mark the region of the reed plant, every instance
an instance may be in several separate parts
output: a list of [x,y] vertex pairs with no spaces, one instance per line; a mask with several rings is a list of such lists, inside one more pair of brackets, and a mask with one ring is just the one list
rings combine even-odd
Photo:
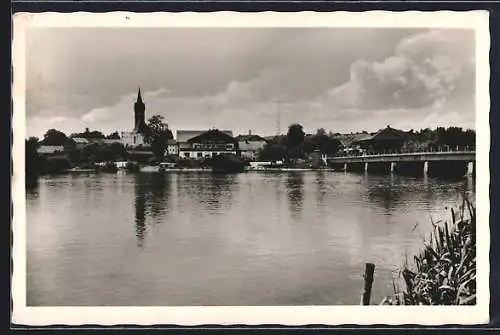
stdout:
[[410,267],[407,256],[403,266],[399,269],[397,279],[392,281],[394,294],[384,299],[381,304],[396,305],[474,305],[476,301],[476,208],[464,194],[462,204],[458,210],[451,209],[451,219],[444,221],[432,222],[433,230],[428,239],[423,239],[424,245],[420,252],[413,257],[413,263]]

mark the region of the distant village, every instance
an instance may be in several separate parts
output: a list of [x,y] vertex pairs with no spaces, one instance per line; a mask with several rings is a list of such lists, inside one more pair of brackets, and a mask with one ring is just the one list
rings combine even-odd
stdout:
[[374,133],[362,132],[346,134],[332,133],[319,128],[316,134],[305,134],[300,124],[290,125],[287,135],[261,136],[249,130],[247,134],[234,135],[231,130],[208,129],[202,130],[177,130],[175,138],[166,125],[162,123],[162,117],[156,116],[156,127],[160,127],[164,135],[163,142],[159,151],[163,157],[158,157],[154,142],[152,126],[146,123],[146,107],[139,89],[133,108],[134,128],[130,131],[116,132],[107,136],[98,131],[86,129],[83,133],[67,135],[54,129],[48,130],[41,142],[32,138],[27,141],[27,165],[35,159],[29,156],[55,157],[65,155],[70,165],[85,165],[123,159],[146,163],[160,160],[170,162],[182,166],[197,166],[196,161],[201,162],[219,155],[235,155],[248,162],[264,161],[285,162],[289,164],[309,164],[320,156],[359,155],[370,153],[429,150],[433,147],[446,147],[453,150],[462,147],[473,147],[475,143],[475,132],[457,127],[405,131],[392,128],[388,126]]

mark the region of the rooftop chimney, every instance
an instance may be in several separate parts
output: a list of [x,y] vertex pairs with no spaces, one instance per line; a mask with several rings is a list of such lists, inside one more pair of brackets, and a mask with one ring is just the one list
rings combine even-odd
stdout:
[[249,130],[248,133],[248,135],[251,135],[251,130]]

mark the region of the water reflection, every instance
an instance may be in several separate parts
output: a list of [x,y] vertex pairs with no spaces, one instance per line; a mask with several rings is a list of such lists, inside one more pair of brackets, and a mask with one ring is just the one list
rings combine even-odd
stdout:
[[37,178],[26,178],[25,182],[25,186],[26,194],[27,199],[34,198],[38,195],[39,187],[39,179]]
[[287,175],[286,183],[287,193],[287,197],[291,214],[294,219],[300,219],[301,217],[303,207],[304,195],[304,174],[299,172],[297,173],[292,172]]
[[170,198],[171,186],[170,179],[164,174],[158,174],[152,173],[150,174],[137,174],[134,181],[135,199],[135,227],[138,247],[142,249],[147,231],[148,218],[151,219],[150,223],[154,225],[155,224],[163,219],[162,215],[170,209]]
[[317,189],[316,192],[316,198],[317,206],[320,208],[324,208],[325,204],[325,200],[327,196],[327,186],[325,180],[325,173],[321,171],[316,173],[315,178],[315,184]]
[[396,207],[400,199],[401,193],[398,187],[395,187],[395,182],[394,177],[385,178],[378,176],[370,176],[366,177],[367,195],[369,202],[384,210],[384,214],[390,214]]
[[[422,247],[422,236],[428,236],[431,230],[428,208],[432,211],[433,218],[443,214],[443,207],[454,203],[459,194],[458,190],[471,190],[474,197],[474,178],[452,183],[433,178],[414,178],[326,172],[268,173],[253,172],[236,175],[214,175],[210,173],[148,174],[76,174],[72,176],[41,178],[35,199],[27,202],[27,301],[31,304],[50,306],[59,305],[127,305],[131,306],[242,305],[324,305],[358,304],[364,263],[368,261],[375,263],[377,277],[373,285],[372,300],[379,301],[391,291],[391,270],[404,261],[404,254]],[[85,280],[75,280],[81,269],[85,269]],[[147,252],[137,252],[140,247],[147,248]]]
[[180,193],[187,191],[187,194],[194,203],[194,206],[200,206],[207,212],[211,214],[220,214],[230,209],[236,191],[238,186],[238,175],[232,174],[211,174],[201,173],[194,175],[186,176],[182,180],[182,185],[180,182],[178,185]]

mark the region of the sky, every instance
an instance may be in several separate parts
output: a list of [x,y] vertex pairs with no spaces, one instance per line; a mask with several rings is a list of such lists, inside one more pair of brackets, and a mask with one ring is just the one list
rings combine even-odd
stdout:
[[163,116],[172,130],[216,128],[232,130],[235,135],[250,131],[264,136],[276,134],[278,126],[283,134],[291,123],[300,123],[309,134],[320,128],[335,132],[375,131],[388,125],[405,130],[451,125],[475,129],[475,50],[474,31],[457,29],[345,28],[44,28],[28,29],[26,43],[26,135],[42,137],[46,130],[53,128],[69,133],[84,131],[86,127],[108,133],[115,131],[130,131],[134,126],[133,104],[140,86],[146,106],[146,118],[158,114]]

